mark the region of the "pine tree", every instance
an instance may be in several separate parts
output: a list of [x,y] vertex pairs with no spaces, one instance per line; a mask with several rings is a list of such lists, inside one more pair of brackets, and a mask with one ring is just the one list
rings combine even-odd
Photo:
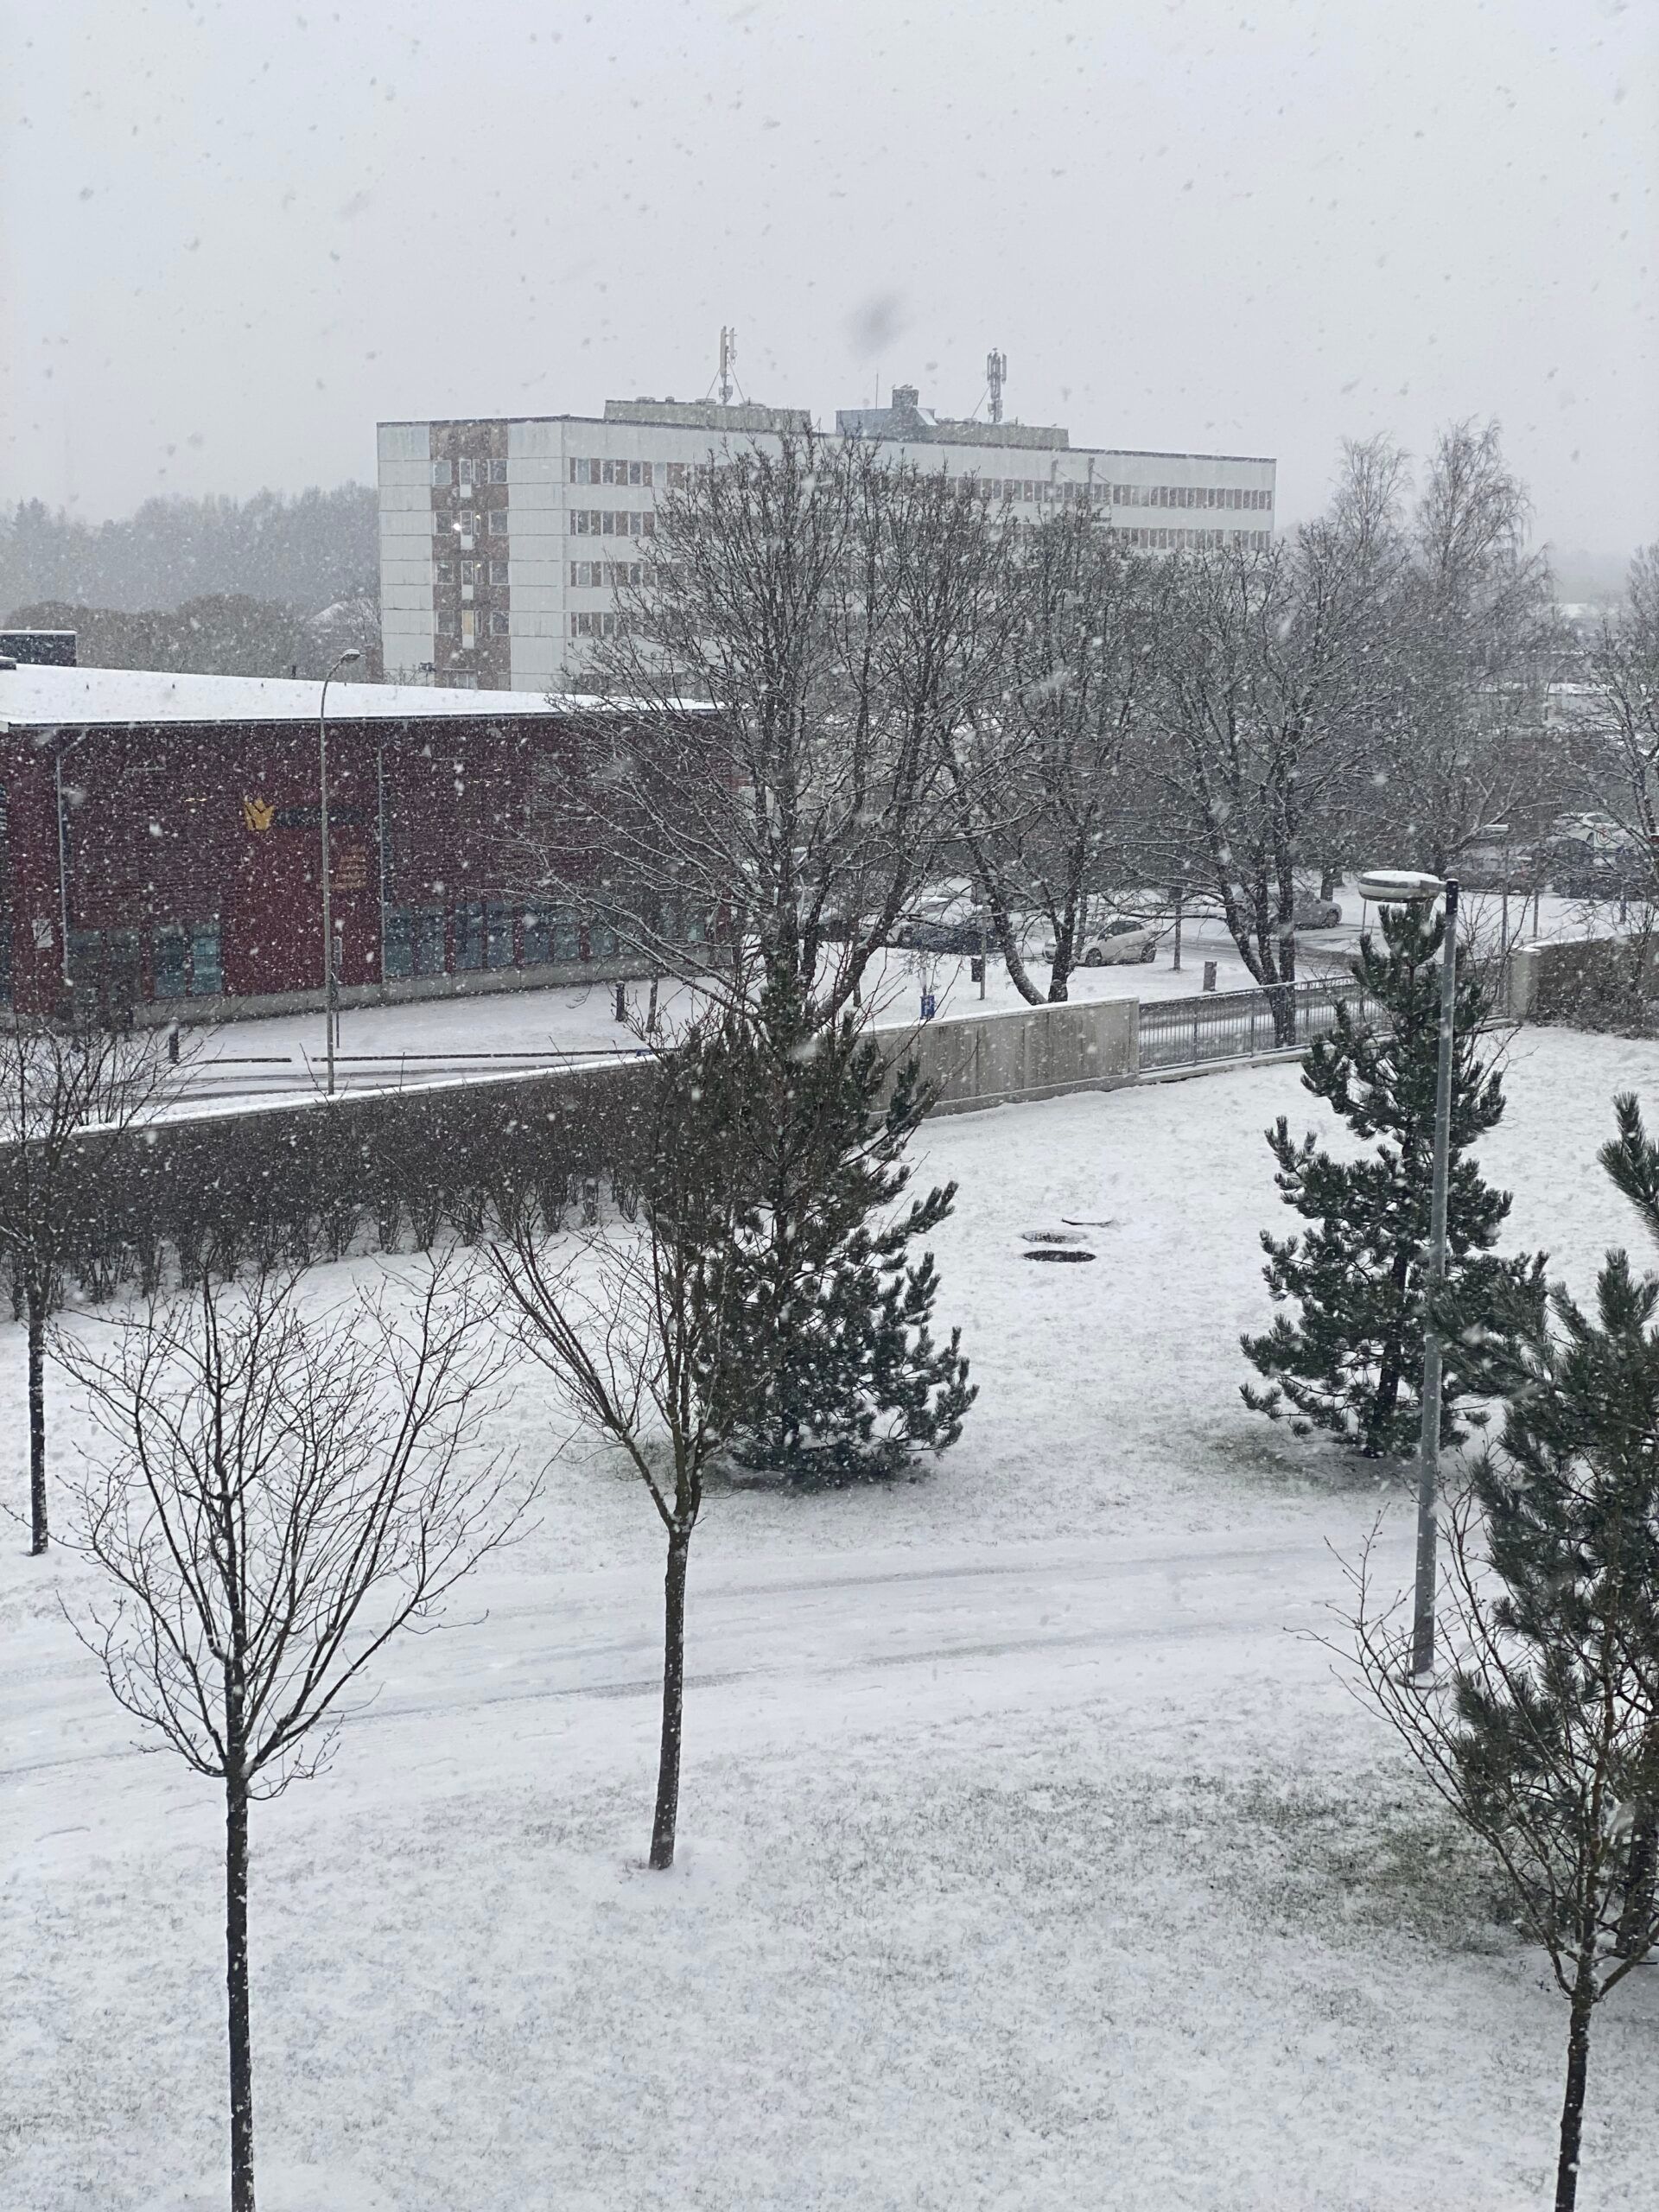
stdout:
[[975,1395],[957,1331],[939,1344],[930,1327],[939,1285],[932,1253],[910,1249],[949,1217],[957,1187],[951,1183],[901,1204],[912,1171],[902,1156],[927,1104],[913,1063],[899,1068],[885,1108],[879,1103],[888,1075],[880,1048],[851,1014],[825,1024],[798,985],[781,979],[684,1046],[672,1076],[707,1142],[740,1147],[745,1200],[737,1230],[736,1264],[720,1272],[721,1294],[734,1307],[723,1340],[744,1344],[753,1392],[731,1449],[739,1464],[795,1478],[866,1478],[893,1476],[922,1452],[942,1452],[956,1441]]
[[1659,1279],[1635,1277],[1625,1253],[1612,1251],[1599,1274],[1594,1315],[1588,1315],[1559,1287],[1550,1295],[1555,1330],[1541,1336],[1508,1408],[1499,1450],[1476,1463],[1471,1492],[1484,1532],[1484,1560],[1502,1586],[1455,1681],[1448,1751],[1466,1818],[1498,1852],[1528,1929],[1545,1947],[1571,2007],[1556,2205],[1575,2204],[1592,2008],[1659,1943],[1656,1842],[1659,1840]]
[[[1338,1006],[1333,1033],[1313,1039],[1303,1060],[1303,1087],[1326,1102],[1369,1149],[1352,1158],[1333,1158],[1311,1133],[1298,1145],[1284,1116],[1267,1134],[1281,1193],[1310,1227],[1281,1241],[1264,1232],[1265,1277],[1274,1301],[1296,1300],[1298,1315],[1276,1314],[1268,1332],[1240,1340],[1268,1388],[1242,1387],[1247,1404],[1277,1419],[1288,1403],[1298,1433],[1326,1429],[1368,1458],[1408,1455],[1417,1445],[1430,1218],[1443,918],[1396,906],[1382,909],[1383,944],[1363,938],[1356,967],[1364,994],[1382,1007],[1374,1027],[1350,1003]],[[1457,992],[1446,1287],[1436,1306],[1443,1341],[1443,1445],[1461,1440],[1459,1402],[1490,1387],[1493,1358],[1542,1295],[1540,1262],[1492,1253],[1511,1199],[1484,1180],[1469,1147],[1499,1122],[1504,1108],[1500,1077],[1480,1056],[1478,1030],[1487,1007],[1478,979],[1465,974]]]

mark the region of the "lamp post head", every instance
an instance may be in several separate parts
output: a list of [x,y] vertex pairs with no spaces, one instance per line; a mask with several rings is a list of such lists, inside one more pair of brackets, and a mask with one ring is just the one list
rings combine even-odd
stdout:
[[346,648],[338,657],[336,666],[359,662],[362,658],[361,650],[355,648]]
[[1356,887],[1363,899],[1381,905],[1412,905],[1427,903],[1443,895],[1447,885],[1440,877],[1427,873],[1377,869],[1362,872],[1356,879]]

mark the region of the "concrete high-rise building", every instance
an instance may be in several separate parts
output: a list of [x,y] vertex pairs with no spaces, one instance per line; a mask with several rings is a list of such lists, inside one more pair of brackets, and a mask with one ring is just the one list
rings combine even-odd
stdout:
[[[603,416],[483,418],[382,423],[378,429],[381,602],[386,676],[489,689],[545,690],[579,673],[615,615],[618,590],[639,578],[654,531],[656,498],[701,464],[809,428],[805,410],[644,399],[607,402]],[[1274,530],[1275,461],[1266,457],[1073,448],[1064,428],[944,420],[921,407],[916,387],[895,385],[887,407],[839,411],[835,435],[874,440],[917,465],[978,477],[1027,518],[1058,505],[1088,503],[1133,544],[1161,550],[1204,546],[1243,536],[1264,544]]]

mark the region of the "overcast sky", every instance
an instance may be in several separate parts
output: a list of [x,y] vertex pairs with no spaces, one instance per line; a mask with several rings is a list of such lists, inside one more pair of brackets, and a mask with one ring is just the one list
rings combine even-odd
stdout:
[[0,497],[37,496],[102,518],[158,491],[245,493],[373,476],[376,419],[458,414],[598,412],[607,396],[702,395],[712,378],[720,325],[736,325],[746,391],[823,416],[909,378],[940,411],[967,414],[981,398],[988,347],[1007,353],[1009,413],[1069,425],[1074,442],[1276,455],[1284,518],[1319,505],[1340,437],[1388,430],[1416,451],[1448,418],[1497,415],[1549,539],[1616,554],[1659,535],[1659,361],[1654,288],[1659,0],[605,0],[589,10],[545,0],[253,8],[244,0],[3,0]]

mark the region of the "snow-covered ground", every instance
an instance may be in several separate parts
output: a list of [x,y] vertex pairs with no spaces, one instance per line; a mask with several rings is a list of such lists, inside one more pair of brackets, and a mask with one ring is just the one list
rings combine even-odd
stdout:
[[[253,1903],[258,2123],[269,2212],[518,2212],[518,2208],[1510,2208],[1544,2201],[1566,2023],[1536,1956],[1492,1921],[1479,1874],[1318,1643],[1350,1553],[1383,1497],[1365,1476],[1247,1413],[1236,1337],[1264,1318],[1256,1231],[1278,1216],[1262,1126],[1319,1112],[1284,1065],[930,1124],[925,1167],[961,1182],[957,1214],[938,1237],[944,1320],[960,1323],[982,1393],[959,1446],[934,1472],[886,1490],[798,1498],[741,1488],[711,1500],[693,1554],[682,1863],[670,1878],[642,1872],[657,1718],[658,1532],[634,1486],[575,1452],[552,1469],[537,1529],[457,1598],[444,1630],[388,1653],[375,1706],[346,1727],[334,1770],[255,1814]],[[6,1991],[0,2043],[0,2199],[30,2212],[170,2212],[223,2199],[219,1812],[212,1790],[165,1755],[143,1759],[57,1610],[85,1604],[86,1578],[66,1554],[29,1561],[14,1529],[0,1563]],[[1546,1246],[1575,1283],[1635,1225],[1593,1164],[1618,1087],[1659,1097],[1659,1046],[1540,1030],[1512,1044],[1510,1116],[1487,1147],[1492,1173],[1516,1191],[1513,1243]],[[1659,1977],[1635,1977],[1598,2020],[1583,2202],[1599,2208],[1652,2204]],[[0,1330],[0,1400],[14,1496],[21,1494],[20,1343]],[[1029,1265],[1024,1233],[1080,1224],[1092,1265]],[[529,1464],[556,1427],[527,1375],[510,1419]],[[74,1449],[79,1408],[54,1402],[59,1449]],[[1387,1541],[1403,1578],[1409,1541],[1397,1510]],[[327,1292],[375,1267],[321,1271]]]
[[[488,1071],[491,1054],[523,1055],[531,1065],[636,1048],[635,1035],[614,1019],[614,985],[597,983],[444,999],[383,1007],[346,1007],[342,1014],[338,1081],[349,1090],[432,1081]],[[189,1087],[199,1100],[308,1093],[321,1083],[322,1027],[320,1014],[253,1019],[226,1025],[204,1042]],[[1074,1001],[1115,996],[1159,1001],[1201,992],[1205,963],[1214,962],[1221,992],[1255,988],[1219,918],[1203,914],[1183,923],[1180,969],[1175,969],[1173,936],[1161,944],[1153,963],[1074,971],[1067,987]],[[964,959],[893,951],[874,966],[869,989],[880,1021],[897,1024],[918,1019],[922,990],[932,990],[942,1018],[1015,1009],[1025,1004],[999,958],[989,959],[983,999]],[[1361,931],[1361,906],[1350,888],[1338,893],[1344,917],[1339,927],[1302,936],[1299,955],[1304,975],[1344,974]],[[1617,910],[1545,896],[1539,907],[1539,935],[1545,938],[1605,932],[1617,927]],[[1465,909],[1481,944],[1495,943],[1502,923],[1501,903],[1494,894],[1471,894]],[[664,985],[659,994],[659,1011],[670,1023],[690,1004],[683,989]],[[648,986],[632,982],[626,989],[630,1014],[644,1015]],[[1509,911],[1510,942],[1523,929],[1520,901]],[[1035,961],[1029,970],[1036,987],[1046,990],[1050,969]]]

